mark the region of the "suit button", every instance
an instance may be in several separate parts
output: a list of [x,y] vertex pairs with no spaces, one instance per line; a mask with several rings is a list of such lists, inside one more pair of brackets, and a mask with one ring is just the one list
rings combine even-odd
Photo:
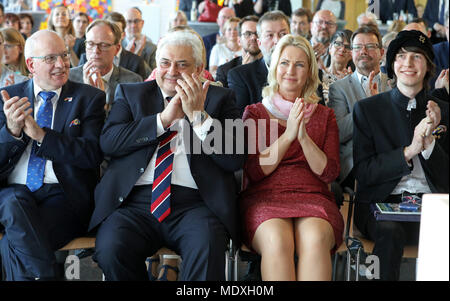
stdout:
[[140,170],[140,173],[144,173],[145,169],[144,168],[140,168],[139,172]]
[[123,197],[119,197],[119,202],[123,202]]

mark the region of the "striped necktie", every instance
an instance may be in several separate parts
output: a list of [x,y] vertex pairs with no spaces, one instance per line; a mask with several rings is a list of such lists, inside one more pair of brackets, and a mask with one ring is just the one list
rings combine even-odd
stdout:
[[162,135],[159,139],[158,149],[157,154],[154,171],[154,177],[152,187],[151,212],[158,220],[161,223],[170,213],[171,180],[171,176],[173,168],[173,162],[174,154],[171,148],[171,141],[176,138],[177,132],[175,131],[168,131]]
[[[37,150],[37,146],[36,141],[33,141],[32,148],[28,165],[27,177],[26,184],[29,189],[33,192],[39,189],[43,184],[44,173],[46,160],[36,155]],[[51,100],[56,94],[55,92],[40,91],[38,95],[43,99],[44,103],[39,108],[36,119],[37,124],[42,128],[44,127],[51,128],[53,111],[53,106]]]

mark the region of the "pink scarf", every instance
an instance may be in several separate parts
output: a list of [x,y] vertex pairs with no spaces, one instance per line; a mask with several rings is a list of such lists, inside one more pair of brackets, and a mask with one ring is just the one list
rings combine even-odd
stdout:
[[[287,120],[289,116],[290,111],[294,103],[290,101],[284,99],[279,93],[275,93],[271,99],[267,97],[263,99],[263,104],[275,117],[283,120]],[[317,104],[305,103],[304,114],[304,118],[309,119],[315,111]]]

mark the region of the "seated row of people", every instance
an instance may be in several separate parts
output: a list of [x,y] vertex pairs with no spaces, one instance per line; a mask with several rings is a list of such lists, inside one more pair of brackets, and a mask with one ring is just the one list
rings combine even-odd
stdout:
[[[104,126],[106,96],[100,90],[69,80],[70,54],[61,38],[52,31],[39,31],[29,38],[25,46],[26,64],[33,76],[31,80],[2,89],[0,174],[3,183],[0,189],[0,222],[6,232],[0,243],[1,256],[9,280],[52,279],[56,274],[54,251],[75,237],[94,229],[97,233],[95,257],[108,280],[148,280],[144,259],[163,246],[168,246],[183,257],[180,280],[220,280],[224,278],[224,257],[228,237],[237,242],[243,241],[262,256],[262,277],[266,280],[326,280],[331,278],[331,253],[342,243],[343,221],[328,185],[338,177],[340,169],[339,148],[341,133],[337,110],[318,104],[319,69],[314,48],[307,39],[289,35],[288,21],[276,12],[260,19],[261,45],[265,44],[264,59],[234,68],[229,72],[263,62],[266,73],[267,88],[258,83],[248,90],[260,93],[260,98],[241,107],[234,95],[239,90],[220,88],[200,79],[205,63],[205,51],[200,37],[188,30],[175,30],[162,38],[156,51],[157,69],[154,82],[117,84],[112,108]],[[394,200],[404,190],[415,193],[448,192],[448,170],[435,169],[448,160],[447,134],[438,139],[431,132],[441,124],[448,126],[448,103],[428,95],[426,84],[432,72],[433,51],[429,39],[419,31],[403,32],[388,46],[387,65],[388,77],[395,79],[396,87],[390,92],[377,94],[383,82],[374,80],[373,58],[382,54],[379,36],[363,28],[351,36],[352,47],[359,56],[355,61],[357,72],[330,86],[330,96],[334,86],[349,78],[367,76],[370,83],[361,98],[370,97],[355,104],[353,139],[354,172],[359,184],[358,197],[362,204],[378,200]],[[105,21],[96,21],[87,29],[86,44],[93,51],[84,67],[70,71],[96,87],[104,88],[102,69],[107,70],[118,41],[117,28]],[[365,232],[384,249],[379,253],[383,279],[395,278],[405,232],[389,236],[389,241],[379,242],[380,236],[369,228]],[[247,152],[237,152],[242,137],[225,125],[226,121],[241,119],[243,109],[245,122],[255,121],[256,128],[247,130]],[[409,99],[415,99],[416,108],[410,124],[396,107],[406,105]],[[245,188],[238,201],[233,172],[244,168]],[[109,156],[109,164],[98,185],[98,169],[104,156]],[[381,118],[388,113],[390,121],[399,120],[399,128],[391,134],[392,126]],[[367,219],[359,224],[362,228],[383,226]],[[103,62],[97,55],[104,51],[110,53]],[[360,215],[367,216],[364,206],[359,205]],[[299,259],[296,269],[293,260],[295,252]],[[388,230],[400,226],[383,224]],[[396,252],[384,252],[387,245]],[[264,35],[269,27],[273,34]],[[230,145],[237,148],[229,153]]]

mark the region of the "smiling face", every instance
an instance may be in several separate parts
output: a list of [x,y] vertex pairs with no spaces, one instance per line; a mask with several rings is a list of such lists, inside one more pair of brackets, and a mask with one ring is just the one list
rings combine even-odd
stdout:
[[52,21],[56,29],[57,28],[66,28],[69,24],[69,13],[66,7],[55,7],[52,16]]
[[344,40],[342,37],[338,37],[330,46],[330,55],[334,61],[340,64],[344,64],[347,65],[348,63],[352,58],[351,52],[352,51],[345,47],[349,47],[350,45],[349,41]]
[[415,88],[421,90],[423,86],[424,79],[428,70],[427,61],[424,55],[420,53],[408,51],[403,48],[396,54],[394,65],[394,72],[397,78],[397,86],[399,87],[403,86],[404,87]]
[[293,99],[287,95],[296,95],[296,97],[302,95],[303,89],[309,75],[309,62],[306,53],[300,48],[293,46],[286,46],[281,53],[276,70],[276,78],[279,85],[279,92],[285,99]]
[[175,87],[178,85],[177,80],[182,79],[182,74],[185,73],[189,75],[195,74],[199,75],[203,68],[203,66],[196,66],[192,48],[187,45],[174,45],[166,44],[161,50],[160,58],[157,63],[158,65],[156,75],[156,80],[160,88],[169,96],[173,96],[177,93]]
[[382,48],[381,49],[377,38],[374,34],[366,33],[360,33],[355,36],[353,40],[352,47],[353,47],[352,54],[353,61],[357,67],[357,71],[362,74],[368,76],[371,71],[378,73],[380,68],[380,62],[382,58],[384,52]]
[[55,90],[63,86],[67,82],[69,74],[70,62],[68,58],[64,59],[60,56],[58,56],[55,62],[51,64],[46,63],[44,59],[38,58],[30,58],[33,57],[41,57],[53,54],[57,54],[59,55],[68,51],[63,40],[54,32],[48,31],[44,31],[31,42],[37,43],[32,51],[30,57],[26,61],[29,71],[33,74],[33,78],[40,87],[45,90]]

